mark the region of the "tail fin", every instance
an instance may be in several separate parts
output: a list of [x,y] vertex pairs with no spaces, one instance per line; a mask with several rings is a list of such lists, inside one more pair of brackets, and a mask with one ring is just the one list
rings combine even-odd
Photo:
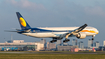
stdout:
[[16,14],[18,18],[20,25],[22,30],[27,30],[31,28],[29,25],[22,16],[19,12],[16,12]]

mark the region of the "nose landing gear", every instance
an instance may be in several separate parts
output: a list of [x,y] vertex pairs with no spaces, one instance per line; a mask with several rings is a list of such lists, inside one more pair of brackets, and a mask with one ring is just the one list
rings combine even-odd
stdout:
[[92,48],[93,46],[93,42],[95,35],[93,35],[91,41],[92,39]]
[[94,40],[94,38],[91,39]]

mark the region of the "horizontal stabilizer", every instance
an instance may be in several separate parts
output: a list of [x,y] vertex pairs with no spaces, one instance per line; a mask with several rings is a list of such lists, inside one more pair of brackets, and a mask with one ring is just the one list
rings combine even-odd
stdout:
[[17,32],[19,31],[15,31],[5,30],[5,32]]

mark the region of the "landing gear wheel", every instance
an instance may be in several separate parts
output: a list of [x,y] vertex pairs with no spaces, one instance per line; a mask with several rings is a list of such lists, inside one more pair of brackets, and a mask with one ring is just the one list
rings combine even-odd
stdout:
[[52,43],[58,41],[56,40],[51,40],[53,41],[49,41]]
[[65,43],[66,42],[70,41],[70,39],[65,39],[63,42]]
[[91,39],[94,40],[94,38]]
[[50,41],[50,43],[53,43],[53,41]]

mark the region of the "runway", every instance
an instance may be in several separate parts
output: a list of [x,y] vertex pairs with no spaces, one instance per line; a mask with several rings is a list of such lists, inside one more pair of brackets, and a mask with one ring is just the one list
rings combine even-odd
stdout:
[[49,52],[51,51],[45,52],[47,51],[41,52],[36,52],[32,51],[28,52],[25,52],[21,51],[23,52],[18,51],[20,52],[16,52],[12,51],[14,52],[0,52],[1,53],[9,53],[22,54],[105,54],[105,52],[66,52],[68,51],[64,52],[51,52],[53,51]]

